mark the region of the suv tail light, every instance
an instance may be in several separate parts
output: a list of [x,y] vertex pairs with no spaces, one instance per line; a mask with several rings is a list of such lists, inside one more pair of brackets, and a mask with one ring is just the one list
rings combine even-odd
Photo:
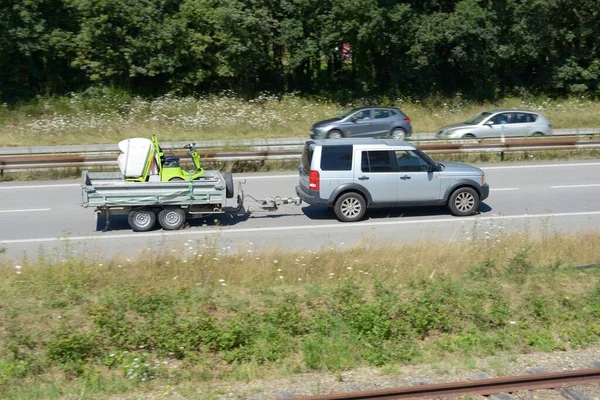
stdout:
[[408,124],[412,123],[411,122],[410,118],[409,117],[405,117],[404,119],[404,123],[405,122]]
[[310,170],[309,175],[309,190],[320,190],[320,175],[318,171],[316,170]]

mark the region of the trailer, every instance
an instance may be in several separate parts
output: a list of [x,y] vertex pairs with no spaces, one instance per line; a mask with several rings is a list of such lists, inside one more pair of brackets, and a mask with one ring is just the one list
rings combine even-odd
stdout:
[[[141,232],[153,229],[157,222],[164,230],[177,230],[182,228],[188,218],[200,217],[212,214],[243,214],[258,211],[275,211],[283,204],[301,204],[300,197],[277,197],[261,199],[244,195],[243,182],[239,182],[237,196],[235,196],[233,177],[229,172],[222,173],[216,170],[205,170],[202,176],[186,181],[181,180],[136,182],[126,180],[123,174],[118,172],[82,172],[82,208],[94,208],[97,214],[105,218],[104,232],[109,229],[111,215],[127,215],[129,224],[134,231]],[[246,207],[243,202],[247,196],[258,204],[254,207]],[[227,200],[236,197],[236,205],[228,206]]]

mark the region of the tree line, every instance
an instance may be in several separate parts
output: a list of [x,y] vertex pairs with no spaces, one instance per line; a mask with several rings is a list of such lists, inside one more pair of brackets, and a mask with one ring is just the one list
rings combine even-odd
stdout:
[[489,99],[524,93],[560,96],[575,94],[596,95],[600,93],[600,0],[217,0],[1,0],[0,8],[0,100],[10,103],[38,96],[59,95],[97,85],[107,85],[145,96],[173,93],[184,95],[230,90],[242,96],[251,97],[260,92],[287,93],[398,94],[408,96],[454,95],[458,93],[476,99]]

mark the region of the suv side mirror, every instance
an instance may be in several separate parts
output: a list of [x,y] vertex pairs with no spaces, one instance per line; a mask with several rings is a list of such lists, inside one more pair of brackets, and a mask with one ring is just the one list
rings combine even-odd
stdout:
[[490,126],[494,124],[495,123],[491,120],[489,120],[485,122],[484,125],[486,125]]
[[358,118],[355,116],[351,116],[349,119],[350,122],[356,122]]
[[431,173],[435,171],[436,169],[433,165],[429,164],[428,163],[426,168],[428,173]]

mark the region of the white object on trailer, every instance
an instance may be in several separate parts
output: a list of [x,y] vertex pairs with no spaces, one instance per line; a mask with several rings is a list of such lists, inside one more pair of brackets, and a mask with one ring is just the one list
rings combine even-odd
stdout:
[[121,172],[125,178],[138,178],[144,174],[144,171],[148,162],[148,158],[153,156],[153,145],[151,140],[146,138],[132,138],[123,140],[118,143],[118,146],[122,153],[118,157],[118,165]]

